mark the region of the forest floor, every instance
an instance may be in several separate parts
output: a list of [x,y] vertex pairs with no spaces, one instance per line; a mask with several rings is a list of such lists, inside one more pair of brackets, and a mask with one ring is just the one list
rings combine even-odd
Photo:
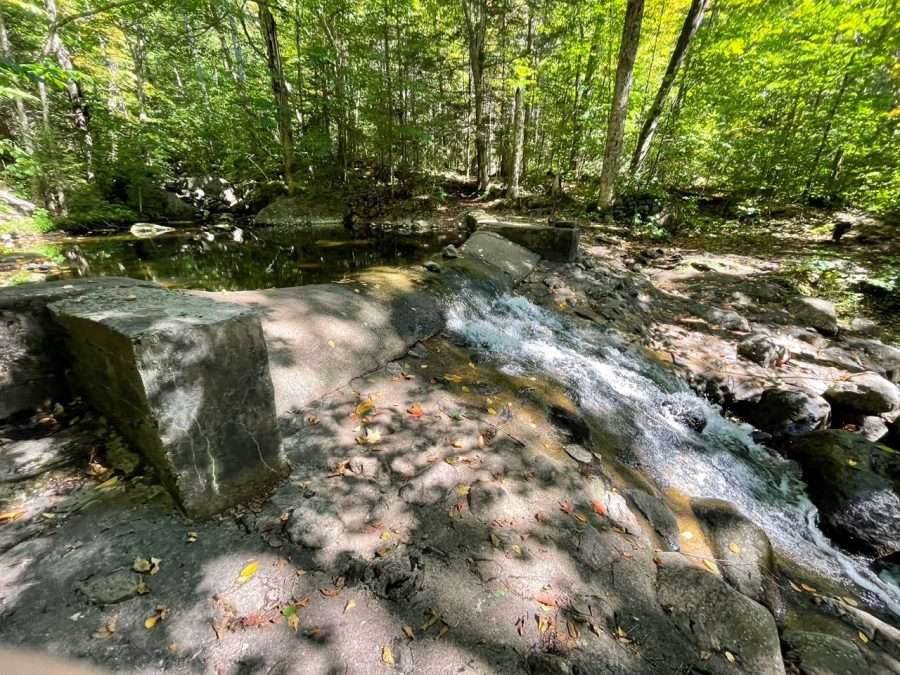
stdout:
[[[568,392],[535,378],[510,376],[439,334],[390,363],[280,420],[292,476],[271,496],[205,523],[180,516],[151,474],[122,465],[114,435],[78,403],[52,406],[32,418],[0,427],[0,437],[34,453],[28,476],[0,484],[0,513],[16,515],[0,526],[0,636],[6,644],[89,661],[105,669],[145,673],[673,673],[782,673],[787,664],[822,662],[822,672],[898,672],[900,639],[881,611],[842,585],[781,561],[771,573],[786,606],[778,633],[771,614],[718,579],[729,564],[719,559],[684,495],[660,492],[615,458],[567,451],[577,431],[558,411],[575,409]],[[782,320],[780,294],[750,310],[736,294],[751,287],[769,288],[793,258],[793,250],[763,233],[766,249],[704,236],[685,237],[663,247],[632,239],[625,229],[609,225],[584,231],[578,263],[543,263],[520,291],[544,306],[616,327],[661,362],[690,370],[691,359],[731,367],[738,335],[711,318],[683,321],[709,307],[746,314],[753,323]],[[750,372],[752,378],[784,379],[795,371],[829,382],[842,370],[811,355],[777,372]],[[883,314],[873,323],[844,324],[850,337],[894,330]],[[675,514],[667,529],[653,518],[654,504]],[[644,492],[646,512],[622,497]],[[666,537],[674,536],[683,555],[673,559]],[[456,204],[446,217],[455,217],[474,204]],[[855,253],[850,239],[835,249]],[[832,251],[823,234],[815,246]]]

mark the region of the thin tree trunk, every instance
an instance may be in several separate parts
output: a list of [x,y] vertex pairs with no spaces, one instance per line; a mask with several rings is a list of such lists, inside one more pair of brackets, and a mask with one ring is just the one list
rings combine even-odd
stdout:
[[[30,156],[34,150],[32,132],[30,123],[24,101],[20,96],[14,96],[15,118],[15,126],[21,141],[23,147]],[[2,12],[0,12],[0,55],[9,62],[13,61],[12,47],[9,41],[4,18]]]
[[295,189],[294,176],[294,151],[291,124],[291,108],[285,83],[277,33],[277,28],[274,18],[266,2],[260,2],[258,12],[260,27],[265,43],[266,49],[267,63],[276,110],[278,133],[281,149],[284,173],[289,193],[293,193]]
[[524,138],[524,101],[523,86],[519,85],[516,89],[515,94],[515,105],[513,131],[513,141],[511,175],[508,193],[510,197],[514,199],[519,196],[523,154]]
[[838,90],[834,97],[826,119],[826,123],[812,164],[803,195],[805,199],[809,197],[822,156],[824,154],[836,115],[842,103],[849,85],[851,73],[850,71],[856,56],[854,53],[847,65]]
[[488,144],[489,138],[488,121],[485,115],[484,105],[485,93],[484,73],[485,65],[485,44],[487,20],[486,0],[462,0],[465,16],[470,66],[474,96],[477,176],[479,192],[486,192],[489,182],[489,151]]
[[660,86],[642,127],[636,148],[631,160],[630,173],[634,177],[639,171],[648,154],[669,94],[688,51],[691,42],[702,22],[704,14],[709,4],[709,0],[692,0],[679,37]]
[[599,201],[602,207],[609,207],[613,200],[616,180],[623,146],[625,125],[631,88],[633,83],[633,71],[639,44],[644,5],[644,0],[628,0],[622,34],[618,60],[613,98],[608,120],[606,140],[600,184]]

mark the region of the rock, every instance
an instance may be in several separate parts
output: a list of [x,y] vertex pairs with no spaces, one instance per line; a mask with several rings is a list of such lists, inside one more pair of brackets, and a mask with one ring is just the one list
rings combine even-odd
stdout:
[[[268,348],[269,367],[275,392],[276,412],[281,415],[298,410],[365,373],[375,370],[404,355],[412,345],[437,333],[444,326],[441,306],[433,296],[423,292],[404,290],[409,286],[415,286],[410,277],[398,272],[396,277],[385,276],[383,296],[365,291],[358,293],[344,285],[326,284],[266,290],[196,294],[256,309],[259,313]],[[395,292],[385,289],[395,279],[399,290]]]
[[290,519],[285,531],[288,538],[294,544],[313,549],[319,549],[324,548],[338,537],[343,530],[343,526],[335,511],[335,506],[331,499],[316,494],[300,501],[290,512]]
[[835,412],[836,416],[840,413],[860,413],[864,415],[884,413],[900,408],[900,389],[891,382],[877,374],[869,372],[851,376],[845,380],[838,383],[825,392],[824,396],[830,403]]
[[839,430],[824,430],[797,437],[785,447],[786,454],[800,464],[810,497],[819,510],[822,531],[849,550],[884,557],[900,551],[900,500],[896,493],[900,472],[900,462],[896,455],[856,434]]
[[64,374],[67,363],[62,332],[47,310],[47,305],[58,300],[77,297],[93,289],[122,287],[153,286],[147,282],[115,277],[99,277],[88,279],[29,284],[0,289],[0,420],[20,412],[33,410],[48,400],[57,401],[70,396]]
[[174,231],[174,228],[151,223],[141,222],[132,225],[130,231],[133,236],[141,238],[150,238]]
[[200,219],[202,215],[200,210],[178,196],[157,186],[145,184],[130,186],[128,196],[128,204],[144,218],[167,221],[189,221],[194,222]]
[[775,580],[776,566],[772,546],[765,532],[742,514],[730,502],[714,499],[693,499],[691,505],[706,534],[706,538],[717,561],[723,577],[731,586],[746,596],[767,607],[779,624],[784,618],[785,610],[779,587]]
[[680,531],[676,518],[664,501],[642,490],[631,489],[626,492],[628,497],[672,551],[679,551],[679,541]]
[[129,570],[119,570],[106,575],[94,576],[78,585],[78,590],[86,596],[89,601],[101,605],[106,605],[118,603],[136,596],[143,591],[142,581],[140,576]]
[[536,267],[540,257],[527,249],[506,239],[495,233],[479,230],[469,237],[460,249],[463,257],[478,262],[483,263],[500,275],[501,279],[507,283],[516,284],[525,279]]
[[[326,215],[313,212],[310,200],[298,197],[287,196],[279,198],[262,208],[254,217],[254,224],[262,226],[275,226],[334,229],[342,227],[342,220],[340,214]],[[372,220],[363,218],[367,223]]]
[[90,444],[79,439],[71,429],[65,429],[58,433],[40,438],[0,441],[0,484],[21,481],[41,474],[52,469],[72,463],[89,452]]
[[[701,651],[710,654],[703,670],[726,673],[737,670],[758,675],[784,675],[784,666],[781,655],[778,632],[774,619],[766,608],[738,592],[715,575],[693,564],[679,553],[662,552],[656,555],[659,562],[657,599],[683,634]],[[732,666],[725,652],[731,653],[738,667]]]
[[423,571],[419,563],[420,556],[394,554],[387,557],[378,557],[365,571],[363,580],[375,595],[396,602],[407,602],[414,598],[424,585]]
[[424,263],[425,269],[431,272],[436,273],[440,273],[442,269],[440,264],[435,261],[429,260]]
[[54,302],[48,307],[65,332],[72,365],[72,379],[95,407],[115,424],[122,436],[154,465],[162,481],[185,511],[194,516],[207,516],[264,492],[285,474],[265,342],[257,313],[247,308],[153,287],[99,289],[73,299]]
[[569,444],[564,447],[566,453],[573,459],[578,462],[588,464],[593,461],[593,457],[592,453],[581,446],[576,444]]
[[673,395],[666,398],[662,403],[662,408],[674,419],[681,424],[694,431],[700,433],[705,429],[707,422],[706,413],[703,407],[695,397],[682,395]]
[[878,340],[865,338],[853,338],[844,340],[850,348],[858,354],[862,352],[869,364],[869,368],[895,384],[900,385],[900,349],[884,344]]
[[477,210],[469,211],[464,218],[464,222],[471,232],[483,226],[496,223],[497,219],[483,210],[479,209]]
[[443,250],[443,256],[448,259],[452,259],[459,258],[461,254],[455,245],[449,243]]
[[770,336],[763,334],[752,334],[737,344],[737,354],[765,368],[769,368],[786,363],[790,357],[789,350]]
[[838,325],[835,307],[833,303],[819,298],[799,297],[790,305],[788,310],[795,324],[811,327],[825,335],[836,335],[838,331]]
[[749,332],[751,327],[747,319],[733,311],[714,308],[703,308],[700,316],[711,324],[718,325],[727,330],[738,332]]
[[406,503],[418,506],[422,506],[434,504],[444,499],[447,495],[459,483],[458,472],[456,468],[444,462],[438,462],[402,486],[399,491],[400,498]]
[[868,675],[871,671],[868,664],[855,644],[835,636],[818,632],[794,630],[788,630],[781,635],[785,648],[784,656],[787,663],[795,666],[797,671],[805,675]]
[[887,440],[890,433],[888,425],[882,417],[869,415],[863,417],[857,421],[858,433],[867,440],[873,442],[878,442]]
[[564,227],[514,223],[497,222],[478,226],[481,230],[493,232],[538,254],[545,259],[558,262],[573,262],[577,255],[580,230],[576,227]]
[[777,437],[798,435],[826,427],[830,420],[831,409],[828,403],[823,397],[803,391],[788,389],[768,389],[756,400],[745,401],[735,406],[735,412],[743,419],[759,429]]

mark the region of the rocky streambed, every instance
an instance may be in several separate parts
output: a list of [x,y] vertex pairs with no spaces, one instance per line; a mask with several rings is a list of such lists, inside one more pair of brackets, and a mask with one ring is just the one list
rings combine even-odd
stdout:
[[[79,403],[59,402],[2,429],[5,461],[15,460],[0,491],[5,521],[1,528],[0,636],[5,644],[90,660],[102,667],[132,672],[205,672],[842,673],[897,672],[900,646],[890,597],[891,519],[833,519],[815,491],[811,444],[838,446],[832,466],[846,510],[862,494],[893,495],[891,453],[864,436],[874,423],[843,421],[860,399],[875,400],[851,375],[868,371],[889,381],[895,352],[839,326],[826,305],[774,293],[768,302],[742,303],[736,293],[755,288],[745,281],[712,302],[664,277],[668,253],[646,255],[613,241],[599,244],[586,234],[575,262],[506,261],[528,274],[515,295],[483,254],[459,277],[452,257],[409,275],[355,278],[331,295],[245,297],[246,304],[262,305],[276,398],[284,381],[278,421],[291,474],[272,494],[204,522],[186,519],[113,429]],[[420,310],[396,301],[436,284],[443,287],[444,328],[404,333],[366,313],[376,299],[408,321]],[[771,404],[771,389],[810,408],[777,423],[756,423],[757,433],[724,419],[713,404],[747,420]],[[314,393],[289,387],[291,368],[303,368],[303,347],[335,366]],[[359,297],[359,309],[335,322],[330,316],[345,295]],[[799,516],[817,511],[829,541],[804,536],[819,529]],[[817,361],[793,340],[823,353],[829,362]],[[882,491],[854,490],[856,476]],[[866,412],[889,424],[895,411]],[[866,340],[867,350],[850,346],[849,340]],[[687,382],[713,403],[694,397]],[[308,332],[287,330],[292,319]],[[786,404],[769,407],[784,418]]]

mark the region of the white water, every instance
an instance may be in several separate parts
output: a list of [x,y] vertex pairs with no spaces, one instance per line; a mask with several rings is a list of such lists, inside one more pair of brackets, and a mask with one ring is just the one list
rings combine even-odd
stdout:
[[[849,556],[836,549],[817,527],[818,512],[807,496],[804,485],[794,465],[752,441],[749,429],[726,420],[707,402],[694,395],[684,383],[627,346],[616,337],[582,321],[574,321],[538,307],[523,297],[504,295],[493,298],[475,291],[458,295],[448,308],[448,329],[512,374],[541,375],[564,385],[584,412],[620,440],[622,453],[660,485],[673,487],[690,496],[727,499],[765,530],[779,553],[837,581],[852,581],[874,600],[900,616],[900,588],[877,577],[868,567],[868,560]],[[708,423],[701,434],[678,422],[671,410],[701,410]]]

